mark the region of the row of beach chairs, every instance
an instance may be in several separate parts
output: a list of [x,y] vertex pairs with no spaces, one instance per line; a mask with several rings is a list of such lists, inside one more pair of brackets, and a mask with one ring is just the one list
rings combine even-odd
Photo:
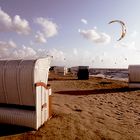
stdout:
[[[48,84],[48,76],[50,65],[51,58],[50,57],[46,57],[46,58],[35,59],[29,60],[1,60],[0,63],[0,123],[3,123],[24,126],[32,128],[37,130],[40,126],[44,124],[44,122],[51,118],[51,88]],[[130,88],[140,88],[140,66],[138,65],[130,65],[128,69],[129,77],[129,83],[128,83]]]

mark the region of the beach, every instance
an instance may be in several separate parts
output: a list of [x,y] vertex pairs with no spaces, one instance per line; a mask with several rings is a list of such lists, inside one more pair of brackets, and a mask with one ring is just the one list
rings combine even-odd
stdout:
[[140,0],[23,0],[0,0],[0,140],[140,140],[140,41],[139,37],[140,33],[140,21],[139,17],[140,9]]
[[[90,76],[89,80],[77,80],[77,77],[73,76],[69,74],[65,76],[55,75],[54,73],[50,73],[48,82],[51,86],[52,90],[52,118],[46,122],[43,126],[40,127],[38,131],[24,129],[19,132],[8,127],[5,133],[0,131],[0,139],[19,140],[25,139],[38,140],[85,140],[140,140],[140,90],[133,89],[129,89],[127,81],[124,81],[94,76]],[[0,126],[1,131],[2,130],[4,126]]]

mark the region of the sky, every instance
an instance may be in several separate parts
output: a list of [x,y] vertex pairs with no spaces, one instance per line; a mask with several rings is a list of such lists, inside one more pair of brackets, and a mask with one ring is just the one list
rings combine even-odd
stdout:
[[[128,68],[128,65],[133,64],[140,64],[140,38],[139,40],[140,32],[140,10],[139,6],[140,4],[140,0],[116,0],[118,1],[110,0],[23,0],[0,0],[0,59],[27,59],[31,58],[44,57],[48,55],[54,56],[51,65],[65,66],[69,67],[82,65],[99,68]],[[126,26],[127,31],[125,36],[121,41],[117,41],[121,35],[121,27],[119,23],[107,24],[113,20],[120,20],[124,22]]]

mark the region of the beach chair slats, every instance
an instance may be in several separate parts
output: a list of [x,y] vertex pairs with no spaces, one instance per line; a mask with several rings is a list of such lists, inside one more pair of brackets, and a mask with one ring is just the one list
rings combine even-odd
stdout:
[[1,106],[0,111],[0,122],[4,123],[9,124],[24,126],[34,128],[36,128],[36,115],[35,111],[23,110],[15,108],[10,109],[8,108],[2,108]]
[[[35,92],[35,91],[33,83],[34,83],[34,67],[35,61],[30,61],[24,60],[26,61],[20,60],[9,60],[5,61],[0,61],[0,89],[1,87],[0,94],[0,103],[15,104],[26,105],[30,106],[34,106],[35,104],[35,95],[32,93]],[[24,98],[27,97],[29,98]]]
[[21,105],[23,105],[34,106],[35,104],[35,94],[34,79],[34,70],[35,60],[29,60],[23,61],[23,59],[19,66],[18,81],[19,88],[19,92],[21,100]]

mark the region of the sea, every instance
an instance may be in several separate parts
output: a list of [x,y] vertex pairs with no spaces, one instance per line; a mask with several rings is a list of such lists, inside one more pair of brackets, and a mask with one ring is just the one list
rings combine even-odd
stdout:
[[89,68],[89,74],[90,76],[99,77],[110,79],[119,80],[124,81],[128,81],[128,69],[125,69],[121,68],[123,69],[119,68]]

